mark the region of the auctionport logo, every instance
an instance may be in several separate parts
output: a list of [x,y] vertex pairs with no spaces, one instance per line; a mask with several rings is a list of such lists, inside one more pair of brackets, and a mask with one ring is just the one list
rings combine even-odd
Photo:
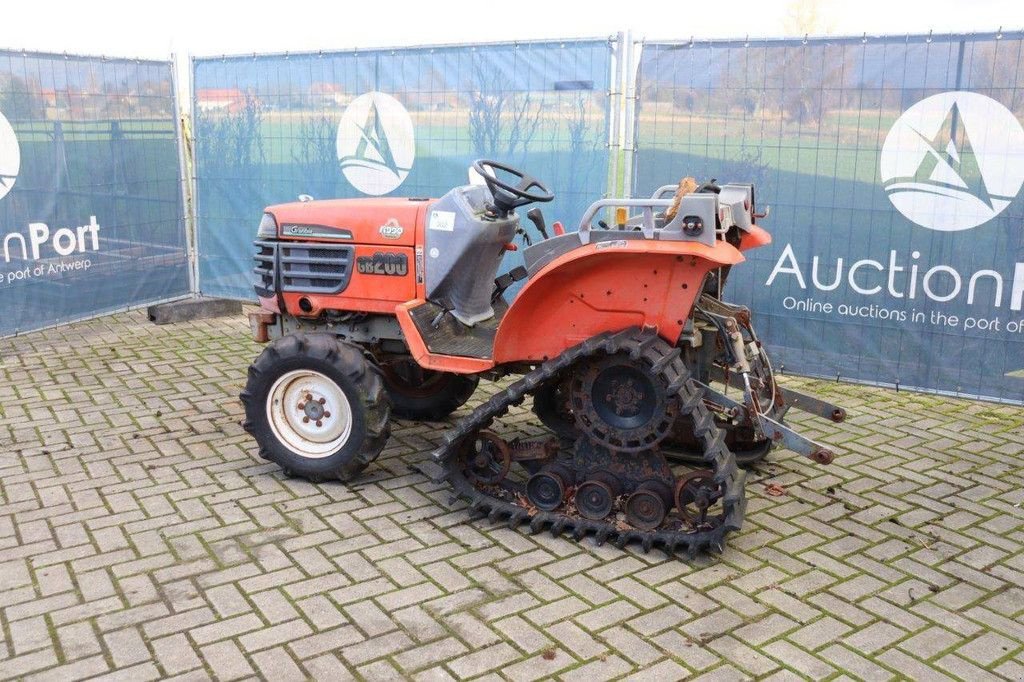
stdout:
[[336,142],[337,153],[342,171],[348,181],[361,193],[377,196],[387,194],[401,185],[411,170],[415,156],[415,144],[412,120],[403,105],[396,98],[381,92],[373,91],[362,95],[352,101],[346,109],[339,124]]
[[907,109],[892,126],[883,145],[880,163],[881,178],[890,200],[897,210],[914,223],[933,230],[949,232],[970,229],[993,219],[1009,206],[1024,183],[1024,130],[1014,115],[999,102],[978,93],[963,91],[953,91],[930,96]]
[[20,169],[20,148],[14,130],[4,115],[0,111],[0,199],[6,196],[14,186]]

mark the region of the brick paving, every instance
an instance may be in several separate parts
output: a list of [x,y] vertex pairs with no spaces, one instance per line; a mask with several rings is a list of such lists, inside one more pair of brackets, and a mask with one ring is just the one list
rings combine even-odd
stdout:
[[[437,425],[397,422],[390,445],[364,478],[351,486],[293,481],[255,455],[253,444],[240,427],[239,390],[256,351],[242,319],[225,319],[154,328],[133,312],[0,342],[0,679],[162,678],[483,679],[532,680],[816,678],[1024,679],[1024,409],[792,378],[784,381],[843,403],[851,417],[841,426],[794,414],[794,421],[842,453],[833,465],[821,468],[783,451],[751,475],[747,523],[722,556],[689,562],[469,523],[465,511],[448,505],[448,492],[412,470],[443,432]],[[504,428],[537,433],[522,408],[504,419]],[[781,497],[766,494],[769,481],[785,488]]]

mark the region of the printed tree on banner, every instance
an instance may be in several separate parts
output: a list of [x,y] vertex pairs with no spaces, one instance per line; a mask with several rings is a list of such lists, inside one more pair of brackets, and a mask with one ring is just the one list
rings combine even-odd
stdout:
[[[208,131],[201,137],[197,136],[197,146],[201,151],[202,164],[199,168],[205,180],[210,183],[223,183],[217,195],[237,204],[238,211],[245,212],[251,210],[252,203],[268,203],[263,196],[263,168],[266,161],[262,133],[263,118],[260,103],[253,94],[246,94],[244,101],[237,111],[222,113],[218,111],[204,112],[200,109],[196,130]],[[251,194],[240,196],[242,189],[249,189]]]
[[10,121],[44,118],[46,113],[46,103],[40,93],[41,87],[36,79],[28,80],[12,75],[0,81],[0,112]]
[[522,164],[530,144],[537,132],[540,124],[541,106],[534,106],[529,92],[519,96],[517,92],[495,89],[508,78],[495,67],[487,68],[481,61],[474,64],[474,82],[470,86],[470,134],[476,156],[500,159],[507,163]]
[[593,97],[582,92],[578,92],[565,120],[568,139],[569,152],[567,156],[568,163],[555,165],[556,169],[561,169],[566,172],[565,178],[556,178],[559,183],[560,195],[565,198],[560,204],[567,219],[575,221],[581,217],[584,210],[596,197],[598,190],[605,183],[606,164],[599,163],[600,139],[600,131],[593,130],[589,124],[589,112]]
[[318,199],[337,196],[338,181],[337,134],[337,123],[330,117],[323,114],[303,121],[300,129],[298,150],[292,153],[298,185],[296,194],[308,194]]

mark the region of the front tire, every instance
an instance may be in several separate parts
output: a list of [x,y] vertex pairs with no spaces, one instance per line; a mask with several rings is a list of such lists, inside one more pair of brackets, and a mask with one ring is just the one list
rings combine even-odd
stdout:
[[268,345],[250,367],[246,387],[241,396],[246,416],[244,427],[256,439],[261,457],[279,464],[286,472],[315,482],[333,479],[348,481],[357,476],[379,455],[389,437],[390,404],[380,372],[358,348],[326,334],[293,334],[281,338]]

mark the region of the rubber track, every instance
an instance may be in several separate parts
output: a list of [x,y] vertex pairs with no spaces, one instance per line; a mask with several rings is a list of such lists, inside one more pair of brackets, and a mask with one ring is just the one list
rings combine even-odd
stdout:
[[[620,548],[631,542],[639,543],[645,552],[656,546],[671,556],[682,549],[691,558],[701,551],[723,551],[725,535],[741,527],[746,505],[744,494],[745,472],[737,468],[735,459],[724,443],[723,436],[703,402],[703,390],[696,385],[678,354],[652,330],[634,327],[623,331],[597,335],[544,363],[483,403],[446,433],[442,444],[431,455],[444,472],[441,478],[451,484],[457,496],[467,502],[473,515],[478,518],[486,517],[493,523],[506,520],[511,529],[528,522],[531,532],[537,533],[548,527],[554,537],[565,533],[577,540],[593,534],[598,544],[609,542]],[[688,532],[660,529],[649,531],[618,527],[612,523],[568,516],[558,512],[529,511],[522,506],[499,499],[479,491],[467,480],[457,465],[459,444],[484,429],[514,406],[520,405],[529,394],[582,360],[603,353],[610,354],[627,351],[636,361],[642,357],[660,368],[660,374],[679,397],[681,415],[693,415],[696,434],[704,443],[703,464],[714,472],[715,481],[724,485],[723,507],[724,520],[711,529]]]

